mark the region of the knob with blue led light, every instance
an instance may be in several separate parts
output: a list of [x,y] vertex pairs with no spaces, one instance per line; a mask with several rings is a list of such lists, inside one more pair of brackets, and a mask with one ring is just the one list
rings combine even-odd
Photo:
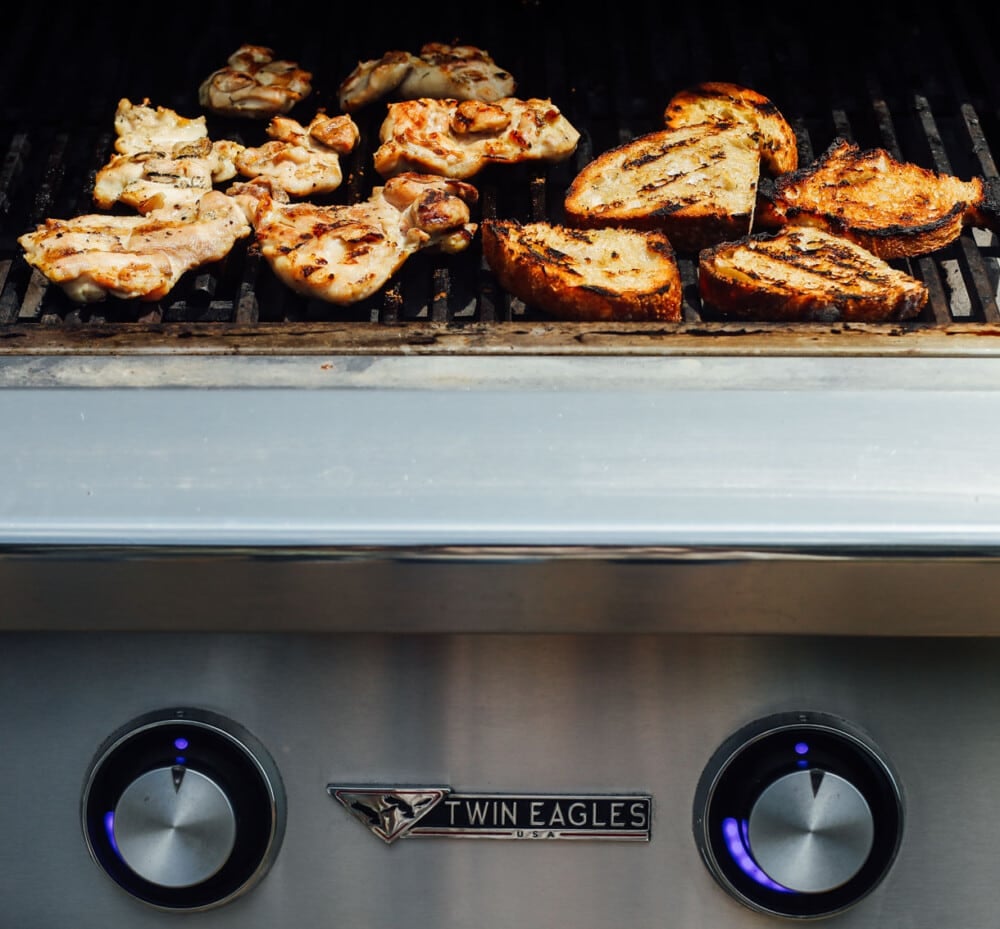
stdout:
[[835,915],[857,904],[882,881],[894,861],[902,837],[903,805],[897,777],[887,760],[867,734],[844,719],[813,711],[771,715],[745,726],[724,742],[709,760],[695,792],[694,829],[697,846],[713,877],[727,892],[749,908],[776,917],[813,919]]
[[175,709],[149,714],[127,724],[110,737],[99,750],[87,778],[82,805],[84,835],[92,857],[113,880],[132,895],[158,909],[200,911],[222,905],[248,891],[266,874],[282,842],[285,819],[285,803],[280,777],[272,758],[254,737],[235,722],[210,712],[192,709]]

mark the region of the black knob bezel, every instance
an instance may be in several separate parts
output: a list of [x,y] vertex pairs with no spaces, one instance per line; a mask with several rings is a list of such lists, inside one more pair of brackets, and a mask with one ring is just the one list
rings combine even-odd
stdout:
[[[793,712],[772,715],[746,725],[725,741],[711,757],[696,788],[693,823],[695,839],[701,856],[714,878],[730,895],[757,912],[794,919],[815,919],[836,915],[855,905],[881,883],[895,859],[902,839],[904,810],[898,776],[870,738],[856,726],[842,718],[819,712]],[[747,872],[730,849],[726,835],[726,825],[744,823],[762,791],[780,777],[807,766],[840,775],[859,790],[871,808],[874,832],[872,848],[860,869],[847,882],[827,891],[808,893],[772,887]],[[809,744],[806,757],[794,750],[797,743]],[[750,848],[738,844],[741,859],[744,852],[753,860]]]
[[[98,750],[86,778],[81,807],[84,838],[91,856],[122,889],[153,907],[166,910],[200,911],[223,905],[246,892],[265,875],[280,848],[285,826],[285,799],[278,769],[261,743],[236,722],[209,711],[181,708],[146,714],[119,728]],[[233,808],[236,828],[234,848],[223,866],[206,880],[188,887],[166,887],[147,880],[132,870],[117,851],[106,821],[127,786],[146,771],[177,765],[179,756],[187,767],[212,779],[225,793]],[[180,754],[174,743],[177,738],[185,738],[189,746]]]

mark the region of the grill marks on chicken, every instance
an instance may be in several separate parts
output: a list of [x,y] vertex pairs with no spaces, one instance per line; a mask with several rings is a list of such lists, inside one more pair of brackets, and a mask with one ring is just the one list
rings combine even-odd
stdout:
[[488,52],[473,45],[454,45],[433,42],[423,45],[418,55],[398,50],[387,51],[381,58],[362,62],[343,80],[338,89],[338,100],[343,112],[354,112],[373,101],[393,94],[402,100],[424,97],[493,102],[515,94],[516,82],[510,73],[498,67]]
[[186,271],[226,257],[236,241],[250,235],[251,229],[238,203],[218,190],[203,194],[194,208],[167,207],[144,216],[115,216],[91,213],[66,220],[49,219],[18,239],[28,263],[64,290],[71,300],[81,303],[97,302],[109,296],[153,302],[166,295]]
[[151,106],[148,98],[139,104],[134,104],[127,98],[120,98],[114,116],[114,128],[116,133],[115,152],[128,155],[151,151],[162,151],[174,146],[200,141],[208,136],[205,116],[191,118],[182,116],[173,110],[162,106]]
[[217,183],[231,180],[236,174],[235,159],[242,147],[228,141],[212,142],[206,138],[190,143],[179,143],[161,151],[147,151],[129,155],[116,154],[96,174],[93,198],[98,207],[108,209],[120,202],[145,214],[168,207],[192,206]]
[[236,177],[234,158],[242,146],[230,141],[214,143],[208,139],[204,116],[190,120],[165,107],[151,107],[148,100],[138,105],[122,97],[115,112],[115,152],[96,176],[92,194],[96,206],[107,210],[119,203],[137,209],[138,215],[126,216],[91,213],[68,219],[50,218],[19,238],[27,263],[61,288],[73,302],[92,303],[110,297],[154,302],[168,294],[187,271],[225,258],[237,240],[249,237],[252,230],[237,202],[213,188],[213,184]]
[[884,149],[861,150],[856,144],[839,138],[812,164],[775,180],[772,187],[763,187],[759,223],[762,229],[774,229],[791,224],[810,224],[844,235],[883,259],[921,256],[944,247],[959,237],[966,226],[1000,230],[1000,208],[994,192],[980,176],[967,181],[895,159]]
[[116,109],[114,124],[116,129],[115,153],[96,174],[93,197],[96,206],[107,210],[119,202],[146,214],[169,207],[194,207],[200,198],[216,184],[230,180],[236,175],[235,160],[243,146],[230,140],[210,141],[204,117],[189,119],[168,108],[150,106],[148,101],[136,105],[124,97]]
[[297,294],[341,305],[353,304],[378,292],[412,255],[425,248],[451,253],[460,252],[469,246],[478,227],[471,220],[470,207],[479,197],[475,188],[465,183],[414,173],[404,173],[375,188],[367,200],[355,204],[322,206],[307,202],[290,203],[285,193],[265,180],[234,184],[228,191],[242,206],[254,228],[256,245],[278,278]]
[[374,155],[375,168],[382,177],[389,177],[405,171],[430,173],[456,179],[468,179],[490,164],[511,164],[528,161],[557,162],[569,158],[576,149],[581,134],[549,99],[533,98],[525,100],[509,96],[494,103],[422,97],[388,105],[388,113],[380,128],[380,144]]
[[312,73],[299,67],[296,62],[274,58],[273,50],[264,46],[243,43],[227,60],[227,65],[211,73],[199,87],[199,102],[207,111],[223,116],[256,119],[267,119],[276,115],[288,113],[296,104],[311,93]]
[[341,185],[343,178],[340,157],[349,153],[355,148],[360,138],[359,128],[349,115],[329,117],[320,111],[306,127],[290,117],[276,116],[268,124],[267,133],[271,140],[258,147],[246,147],[235,156],[235,165],[240,174],[248,178],[267,177],[291,195],[301,197],[332,192]]

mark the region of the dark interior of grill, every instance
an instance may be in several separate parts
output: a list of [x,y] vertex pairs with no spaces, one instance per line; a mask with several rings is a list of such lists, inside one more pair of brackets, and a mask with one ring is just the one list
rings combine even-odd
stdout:
[[[416,254],[378,295],[347,308],[300,297],[278,282],[253,247],[241,242],[223,262],[188,274],[165,299],[154,303],[111,299],[77,306],[26,264],[16,239],[47,217],[64,218],[95,210],[90,197],[95,173],[112,153],[114,108],[121,97],[172,108],[185,117],[202,115],[196,92],[201,81],[244,42],[265,45],[313,72],[313,93],[289,114],[306,122],[320,108],[337,113],[337,86],[359,61],[380,57],[389,48],[417,52],[425,41],[460,41],[487,49],[518,80],[518,97],[549,97],[582,133],[574,158],[556,165],[492,166],[470,180],[480,193],[473,217],[562,220],[563,193],[578,170],[598,153],[660,126],[665,103],[674,92],[700,80],[740,82],[770,97],[797,131],[801,164],[820,154],[839,136],[941,172],[997,178],[993,152],[1000,146],[1000,68],[994,38],[1000,31],[1000,14],[993,5],[870,5],[863,9],[826,9],[822,17],[801,6],[633,3],[572,7],[543,0],[358,6],[256,3],[224,4],[209,1],[190,7],[90,3],[61,8],[23,3],[5,10],[0,50],[0,341],[8,346],[114,338],[206,329],[267,332],[336,325],[359,334],[386,327],[418,332],[430,325],[478,333],[547,319],[500,289],[484,261],[477,241],[461,255]],[[895,263],[927,283],[931,301],[916,321],[891,326],[894,332],[987,327],[1000,321],[997,304],[998,250],[994,235],[968,228],[956,244],[931,256]],[[323,202],[362,200],[380,180],[370,164],[385,106],[377,103],[356,113],[362,141],[343,161],[344,184]],[[677,331],[708,333],[723,325],[698,300],[696,262],[681,256],[685,317]],[[264,141],[264,122],[208,117],[209,136],[254,144]]]

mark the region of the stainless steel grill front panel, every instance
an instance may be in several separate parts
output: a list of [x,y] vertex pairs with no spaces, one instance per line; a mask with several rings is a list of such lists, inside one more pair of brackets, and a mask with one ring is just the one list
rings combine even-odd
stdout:
[[[865,730],[897,768],[907,809],[900,856],[882,885],[856,907],[828,922],[839,929],[934,926],[988,929],[995,925],[995,779],[1000,723],[999,640],[767,636],[535,635],[68,634],[56,636],[6,634],[0,660],[5,789],[0,808],[0,894],[7,926],[152,929],[188,923],[185,917],[152,909],[126,895],[89,860],[80,827],[80,793],[93,754],[111,730],[139,714],[184,703],[239,719],[272,753],[286,785],[288,820],[284,843],[271,871],[249,895],[192,919],[201,927],[254,929],[293,924],[299,929],[365,925],[371,929],[539,926],[652,929],[721,926],[761,929],[776,923],[733,902],[716,886],[698,857],[691,825],[693,796],[701,770],[716,747],[742,724],[768,713],[807,709],[840,715]],[[649,792],[653,798],[652,838],[649,844],[431,839],[385,845],[325,793],[329,782],[453,786],[456,790],[507,793]]]

